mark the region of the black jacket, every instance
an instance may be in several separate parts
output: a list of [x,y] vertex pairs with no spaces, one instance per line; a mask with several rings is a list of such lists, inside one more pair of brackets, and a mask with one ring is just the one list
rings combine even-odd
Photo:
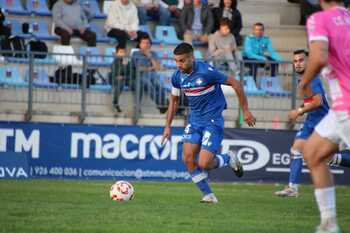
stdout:
[[[180,19],[180,27],[182,34],[187,30],[192,30],[192,26],[194,18],[194,9],[193,5],[187,5],[189,6],[185,6],[181,12]],[[202,4],[201,9],[201,21],[203,25],[203,33],[206,34],[210,34],[212,31],[214,24],[212,12],[207,4]]]

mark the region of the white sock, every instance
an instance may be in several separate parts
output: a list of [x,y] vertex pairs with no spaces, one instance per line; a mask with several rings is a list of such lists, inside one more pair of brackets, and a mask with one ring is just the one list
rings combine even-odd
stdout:
[[336,217],[336,213],[335,192],[335,187],[333,186],[331,187],[315,189],[315,196],[319,209],[321,217],[321,223],[331,220],[331,221],[335,221]]
[[298,187],[299,185],[298,184],[290,183],[289,182],[289,187],[292,188],[298,192]]

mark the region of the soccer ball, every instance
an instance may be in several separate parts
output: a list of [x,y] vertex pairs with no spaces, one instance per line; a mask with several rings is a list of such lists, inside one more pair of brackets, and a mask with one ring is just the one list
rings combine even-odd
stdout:
[[125,181],[118,181],[112,185],[110,191],[110,198],[114,201],[124,202],[127,201],[132,200],[134,196],[134,189],[132,185],[129,182]]

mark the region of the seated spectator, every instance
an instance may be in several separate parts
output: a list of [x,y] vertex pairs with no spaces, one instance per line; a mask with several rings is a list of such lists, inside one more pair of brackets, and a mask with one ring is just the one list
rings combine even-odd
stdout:
[[5,14],[3,13],[3,9],[0,8],[0,39],[1,41],[6,40],[8,40],[11,35],[11,28],[9,27],[4,24],[5,22]]
[[116,56],[113,64],[112,71],[110,74],[110,83],[112,84],[114,92],[113,100],[113,104],[114,108],[118,113],[122,112],[122,111],[119,104],[119,98],[125,86],[126,85],[127,85],[132,89],[134,89],[135,75],[135,68],[132,63],[131,61],[126,58],[125,57],[126,54],[124,49],[119,48],[116,52]]
[[141,84],[141,88],[140,101],[142,98],[143,90],[144,88],[148,89],[154,78],[157,78],[157,71],[161,70],[160,61],[156,52],[151,50],[151,41],[149,37],[149,36],[144,35],[140,35],[138,46],[136,47],[140,49],[132,54],[132,60],[137,68],[137,73],[139,76]]
[[234,74],[238,74],[240,70],[239,67],[241,56],[240,52],[238,50],[234,36],[233,36],[230,31],[231,22],[228,18],[224,18],[220,20],[220,26],[218,31],[213,34],[209,36],[209,57],[215,60],[220,64],[228,63],[230,69]]
[[203,43],[208,43],[208,35],[212,32],[214,24],[213,19],[212,13],[207,3],[202,4],[202,0],[193,0],[193,4],[185,4],[180,16],[180,25],[181,35],[183,35],[183,39],[187,42],[192,44],[193,40],[199,41]]
[[116,51],[120,49],[126,49],[127,40],[135,40],[144,32],[138,31],[139,25],[139,21],[137,13],[137,9],[134,3],[128,0],[115,0],[110,6],[108,10],[108,14],[107,19],[105,24],[105,28],[107,32],[107,36],[114,38],[118,41],[118,45],[116,47]]
[[158,25],[170,25],[170,21],[171,17],[178,18],[179,18],[181,10],[182,9],[184,4],[184,0],[141,0],[140,4],[138,7],[138,13],[141,26],[142,25],[146,25],[148,17],[149,17],[153,20],[157,20],[158,21]]
[[[251,68],[250,75],[253,75],[254,79],[256,79],[257,70],[258,64],[254,63],[249,64],[249,61],[259,61],[264,62],[269,61],[273,61],[277,62],[282,60],[279,54],[273,49],[272,44],[269,37],[264,35],[264,25],[261,23],[255,23],[253,26],[253,34],[245,38],[244,45],[243,57]],[[275,76],[278,68],[278,64],[271,64],[271,76]],[[264,66],[264,64],[261,65]]]
[[213,11],[215,22],[214,27],[214,31],[218,30],[220,25],[219,24],[221,19],[223,18],[227,18],[231,20],[231,26],[230,30],[231,32],[234,36],[237,44],[240,45],[242,44],[242,37],[240,36],[240,32],[242,28],[242,17],[240,12],[237,8],[237,0],[222,0],[220,1],[220,5],[218,8],[214,8]]
[[88,29],[89,26],[87,17],[83,9],[80,4],[76,1],[72,0],[59,0],[54,4],[53,9],[53,21],[55,24],[55,33],[61,37],[61,45],[70,45],[70,40],[72,36],[77,36],[86,41],[89,47],[96,47],[96,34]]

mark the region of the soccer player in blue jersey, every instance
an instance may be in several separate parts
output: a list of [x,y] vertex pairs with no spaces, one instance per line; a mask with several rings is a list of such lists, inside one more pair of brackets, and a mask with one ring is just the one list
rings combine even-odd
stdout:
[[[304,99],[304,102],[302,106],[289,112],[288,116],[291,121],[296,121],[297,118],[307,113],[305,121],[301,129],[297,132],[291,151],[291,156],[292,160],[290,166],[289,185],[283,190],[275,192],[275,195],[282,197],[296,197],[299,195],[298,188],[300,181],[301,171],[302,173],[303,160],[301,152],[307,139],[308,139],[313,132],[315,127],[323,117],[327,115],[329,108],[325,92],[320,77],[317,77],[311,81],[310,86],[313,96],[312,98]],[[295,70],[298,75],[302,76],[306,68],[307,62],[308,52],[304,50],[298,50],[294,52],[293,62]],[[350,158],[347,152],[344,151],[335,155],[330,163],[334,165],[349,166],[350,164]]]
[[202,61],[194,61],[193,48],[189,43],[180,43],[174,50],[174,57],[178,70],[173,73],[172,80],[172,89],[167,114],[166,124],[163,133],[162,144],[171,136],[171,124],[178,105],[181,90],[188,99],[190,111],[188,123],[184,131],[183,140],[183,160],[192,178],[192,180],[203,194],[202,203],[217,203],[218,201],[216,197],[213,193],[208,183],[208,170],[230,166],[239,178],[243,175],[243,168],[235,153],[229,151],[228,154],[220,154],[221,142],[223,138],[224,122],[222,114],[223,110],[226,109],[226,101],[220,86],[221,84],[230,85],[235,91],[238,97],[240,105],[243,111],[245,122],[250,126],[254,126],[256,121],[254,117],[248,109],[248,104],[243,90],[239,82],[233,77],[229,77],[219,72],[213,67]]

